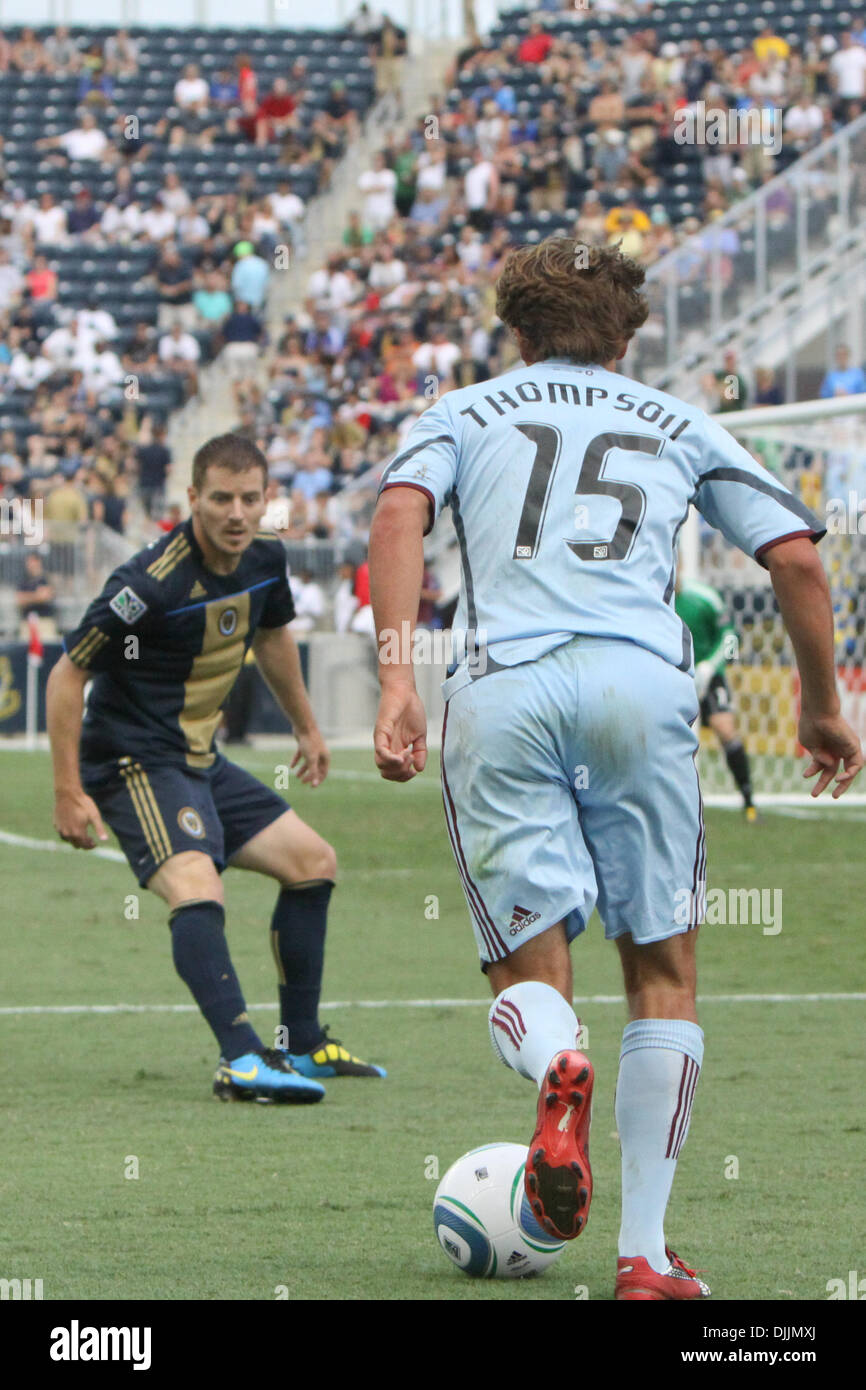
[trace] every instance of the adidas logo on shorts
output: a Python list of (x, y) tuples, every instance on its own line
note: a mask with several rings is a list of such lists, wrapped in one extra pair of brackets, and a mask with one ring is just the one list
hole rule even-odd
[(518, 905), (514, 905), (513, 912), (509, 932), (510, 936), (515, 936), (527, 927), (540, 919), (540, 913), (534, 913)]

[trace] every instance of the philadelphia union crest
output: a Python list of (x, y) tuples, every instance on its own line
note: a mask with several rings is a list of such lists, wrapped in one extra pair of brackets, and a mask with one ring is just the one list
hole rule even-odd
[(237, 625), (238, 613), (236, 608), (229, 607), (222, 612), (219, 618), (218, 625), (220, 633), (224, 636), (229, 637), (234, 633)]

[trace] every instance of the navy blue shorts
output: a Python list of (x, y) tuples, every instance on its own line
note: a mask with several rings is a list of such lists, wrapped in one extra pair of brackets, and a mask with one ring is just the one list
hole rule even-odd
[(197, 769), (139, 761), (128, 756), (111, 763), (106, 777), (106, 764), (82, 769), (83, 786), (96, 803), (105, 822), (112, 828), (140, 884), (144, 887), (155, 872), (170, 856), (191, 850), (206, 853), (221, 872), (246, 843), (290, 808), (283, 797), (219, 753), (211, 768)]

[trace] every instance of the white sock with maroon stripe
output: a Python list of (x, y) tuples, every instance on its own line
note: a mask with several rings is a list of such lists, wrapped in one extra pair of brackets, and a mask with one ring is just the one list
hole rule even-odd
[(576, 1048), (580, 1024), (570, 1005), (552, 986), (537, 981), (524, 981), (507, 988), (495, 999), (488, 1016), (490, 1034), (494, 1050), (504, 1063), (540, 1087), (551, 1058), (562, 1050)]
[(643, 1256), (656, 1272), (664, 1272), (670, 1264), (665, 1254), (664, 1217), (676, 1167), (676, 1160), (687, 1135), (693, 1099), (703, 1057), (703, 1032), (696, 1024), (683, 1020), (645, 1019), (630, 1022), (624, 1030), (616, 1094), (615, 1111), (622, 1156), (622, 1218), (618, 1246), (620, 1256)]

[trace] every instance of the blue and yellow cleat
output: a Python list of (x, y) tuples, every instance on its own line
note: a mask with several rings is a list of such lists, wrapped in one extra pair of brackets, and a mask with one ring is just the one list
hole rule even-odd
[(319, 1101), (325, 1096), (325, 1089), (317, 1082), (293, 1069), (286, 1054), (274, 1049), (265, 1049), (262, 1053), (250, 1052), (230, 1062), (221, 1057), (214, 1079), (213, 1094), (222, 1101), (257, 1101), (261, 1103), (284, 1103), (307, 1104)]
[(291, 1066), (304, 1077), (322, 1079), (343, 1076), (386, 1078), (387, 1073), (383, 1067), (365, 1062), (351, 1054), (340, 1041), (328, 1037), (328, 1028), (324, 1027), (320, 1043), (306, 1054), (285, 1054)]

